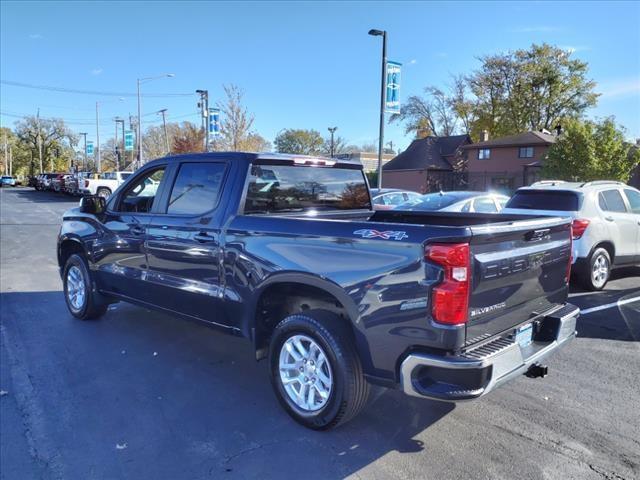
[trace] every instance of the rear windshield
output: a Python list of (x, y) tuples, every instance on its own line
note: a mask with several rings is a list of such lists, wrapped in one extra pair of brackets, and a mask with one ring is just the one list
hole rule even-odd
[(443, 209), (468, 197), (453, 195), (449, 195), (445, 193), (434, 193), (421, 196), (404, 203), (396, 208), (400, 210), (404, 208), (409, 208), (417, 210), (433, 211)]
[(371, 209), (371, 203), (363, 172), (359, 169), (279, 165), (252, 165), (244, 211), (248, 214), (337, 210)]
[(522, 190), (516, 192), (512, 198), (507, 203), (505, 208), (531, 209), (540, 210), (563, 211), (578, 211), (580, 208), (580, 199), (577, 193), (566, 191), (540, 190)]

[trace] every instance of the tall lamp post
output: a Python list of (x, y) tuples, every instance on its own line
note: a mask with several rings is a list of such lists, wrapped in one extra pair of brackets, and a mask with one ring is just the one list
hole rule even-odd
[(141, 104), (140, 85), (147, 82), (157, 79), (164, 78), (171, 78), (176, 75), (172, 73), (166, 73), (164, 74), (151, 77), (137, 78), (137, 109), (138, 113), (137, 132), (137, 139), (138, 147), (137, 149), (138, 153), (137, 166), (138, 168), (142, 165), (143, 159), (142, 154), (142, 150), (141, 117)]
[(331, 136), (330, 139), (330, 157), (333, 158), (335, 153), (334, 150), (335, 146), (334, 141), (334, 134), (338, 127), (329, 127), (328, 130), (329, 131)]
[[(204, 151), (208, 153), (209, 147), (209, 117), (208, 119), (209, 111), (209, 101), (208, 90), (203, 90), (199, 89), (195, 91), (200, 97), (200, 101), (198, 102), (198, 106), (201, 111), (201, 124), (203, 129), (205, 133), (204, 142)], [(205, 118), (208, 120), (205, 122)]]
[[(100, 149), (99, 128), (99, 105), (110, 102), (100, 101), (96, 101), (96, 148), (95, 152), (96, 158), (96, 168), (98, 174), (101, 170), (101, 153)], [(124, 97), (120, 97), (116, 100), (121, 102), (124, 101)]]
[(381, 81), (380, 108), (379, 133), (378, 160), (378, 188), (382, 188), (382, 163), (384, 134), (384, 120), (385, 98), (385, 89), (386, 65), (387, 61), (386, 52), (387, 32), (383, 30), (371, 29), (367, 34), (374, 36), (382, 36), (382, 58)]

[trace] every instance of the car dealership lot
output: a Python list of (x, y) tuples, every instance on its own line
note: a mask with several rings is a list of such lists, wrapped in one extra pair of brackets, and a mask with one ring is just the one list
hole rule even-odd
[(550, 375), (545, 379), (518, 379), (478, 401), (454, 405), (409, 398), (399, 392), (376, 389), (364, 413), (340, 429), (326, 433), (311, 432), (297, 425), (280, 409), (269, 385), (266, 365), (252, 360), (250, 346), (240, 339), (223, 336), (205, 327), (129, 305), (115, 304), (100, 322), (74, 321), (65, 307), (55, 256), (55, 240), (61, 213), (78, 202), (55, 194), (22, 188), (0, 191), (2, 320), (1, 379), (1, 478), (264, 478), (273, 477), (336, 478), (350, 476), (368, 478), (637, 478), (640, 474), (637, 403), (640, 360), (640, 301), (627, 301), (640, 295), (640, 267), (617, 272), (604, 293), (573, 292), (571, 301), (589, 312), (578, 320), (579, 338), (548, 360)]

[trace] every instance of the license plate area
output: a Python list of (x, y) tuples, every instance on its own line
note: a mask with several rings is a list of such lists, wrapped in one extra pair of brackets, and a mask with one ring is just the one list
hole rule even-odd
[(515, 335), (515, 339), (522, 349), (528, 346), (532, 343), (533, 331), (533, 324), (529, 323), (520, 327), (516, 329)]

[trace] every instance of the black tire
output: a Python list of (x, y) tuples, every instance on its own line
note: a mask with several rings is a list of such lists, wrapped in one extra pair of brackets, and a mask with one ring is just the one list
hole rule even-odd
[[(611, 259), (608, 251), (601, 247), (597, 247), (591, 254), (587, 262), (587, 267), (584, 272), (581, 272), (580, 280), (581, 285), (587, 290), (594, 291), (602, 290), (606, 285), (609, 280), (611, 273)], [(598, 276), (594, 275), (594, 268), (596, 268), (596, 262), (603, 268), (606, 266), (606, 274), (604, 274), (604, 280), (602, 280), (602, 275)]]
[(99, 187), (96, 193), (97, 195), (106, 199), (108, 199), (112, 193), (110, 189), (105, 187), (101, 187), (100, 189)]
[[(316, 430), (327, 430), (347, 422), (358, 414), (365, 407), (370, 387), (364, 377), (362, 366), (354, 345), (353, 334), (345, 320), (332, 313), (321, 310), (310, 310), (305, 312), (292, 315), (281, 321), (275, 328), (270, 342), (269, 355), (271, 382), (278, 400), (290, 416), (303, 426)], [(303, 335), (312, 339), (321, 348), (327, 359), (333, 378), (332, 386), (327, 401), (319, 410), (311, 411), (301, 409), (289, 396), (285, 389), (281, 378), (279, 364), (281, 350), (286, 341), (294, 335)]]
[[(86, 260), (81, 255), (73, 254), (68, 259), (65, 265), (63, 276), (63, 283), (65, 300), (70, 313), (75, 317), (81, 320), (97, 319), (107, 312), (108, 304), (102, 296), (95, 290), (87, 264)], [(80, 305), (74, 305), (69, 295), (71, 279), (70, 281), (69, 273), (72, 268), (75, 268), (74, 272), (79, 272), (84, 289), (84, 299)]]

